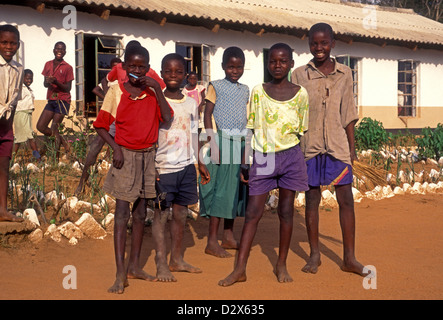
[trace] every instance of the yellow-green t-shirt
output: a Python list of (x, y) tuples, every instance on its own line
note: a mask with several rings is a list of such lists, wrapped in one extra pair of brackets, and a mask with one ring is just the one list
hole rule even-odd
[(257, 151), (264, 153), (277, 152), (288, 149), (296, 145), (300, 142), (299, 138), (308, 128), (308, 113), (309, 101), (307, 91), (302, 86), (295, 96), (289, 100), (285, 101), (279, 101), (272, 98), (265, 92), (262, 84), (254, 87), (251, 93), (250, 106), (250, 110), (248, 118), (247, 129), (254, 129), (254, 135), (252, 139), (252, 148)]

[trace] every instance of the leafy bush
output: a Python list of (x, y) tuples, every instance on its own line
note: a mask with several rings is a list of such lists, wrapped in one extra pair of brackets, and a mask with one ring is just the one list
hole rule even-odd
[(384, 128), (382, 123), (376, 120), (374, 120), (368, 117), (364, 117), (361, 121), (355, 128), (355, 133), (354, 131), (356, 149), (360, 151), (370, 149), (376, 151), (380, 151), (382, 147), (388, 143), (388, 135)]
[(417, 143), (419, 155), (426, 158), (433, 158), (437, 160), (443, 156), (443, 124), (439, 123), (435, 129), (431, 129), (430, 127), (426, 127), (422, 129), (422, 136), (415, 139)]

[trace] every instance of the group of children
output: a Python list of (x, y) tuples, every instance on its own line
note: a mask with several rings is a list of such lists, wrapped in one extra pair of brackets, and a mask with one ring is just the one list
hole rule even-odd
[[(258, 224), (262, 216), (269, 191), (279, 188), (278, 214), (280, 222), (279, 256), (275, 268), (275, 273), (279, 282), (292, 282), (286, 263), (292, 235), (295, 192), (306, 191), (306, 223), (311, 253), (303, 272), (316, 273), (321, 263), (318, 242), (318, 213), (321, 196), (320, 185), (334, 185), (337, 196), (344, 245), (343, 270), (363, 275), (363, 266), (355, 259), (355, 221), (352, 190), (352, 163), (356, 159), (353, 129), (358, 117), (352, 94), (352, 76), (349, 68), (339, 63), (329, 55), (335, 44), (333, 30), (328, 24), (318, 23), (309, 30), (309, 46), (313, 58), (308, 64), (291, 71), (294, 66), (292, 50), (287, 44), (277, 43), (270, 48), (267, 67), (272, 77), (270, 82), (257, 85), (250, 92), (248, 87), (238, 81), (244, 73), (245, 55), (239, 47), (229, 47), (224, 51), (222, 63), (226, 78), (210, 82), (208, 88), (198, 87), (196, 74), (189, 74), (187, 87), (181, 88), (187, 76), (184, 57), (174, 53), (166, 55), (161, 62), (161, 78), (154, 77), (149, 64), (149, 52), (139, 44), (127, 46), (117, 83), (107, 88), (102, 107), (93, 125), (103, 143), (107, 143), (113, 150), (113, 162), (102, 189), (116, 198), (114, 243), (117, 272), (115, 281), (109, 292), (122, 293), (130, 278), (158, 281), (177, 281), (172, 272), (181, 271), (200, 273), (201, 269), (184, 262), (182, 246), (188, 206), (200, 202), (200, 215), (209, 217), (209, 230), (205, 252), (216, 257), (230, 257), (229, 249), (238, 249), (238, 256), (234, 270), (218, 284), (225, 287), (246, 280), (246, 265)], [(154, 199), (155, 206), (153, 228), (156, 252), (157, 276), (146, 275), (139, 264), (148, 199)], [(126, 227), (132, 215), (132, 228), (129, 264), (125, 268)], [(236, 241), (233, 230), (235, 217), (245, 216), (240, 242)], [(171, 250), (169, 264), (167, 260), (165, 228), (170, 212)], [(218, 230), (223, 218), (223, 241), (218, 242)], [(204, 127), (205, 139), (200, 133)], [(195, 167), (197, 161), (199, 178)]]

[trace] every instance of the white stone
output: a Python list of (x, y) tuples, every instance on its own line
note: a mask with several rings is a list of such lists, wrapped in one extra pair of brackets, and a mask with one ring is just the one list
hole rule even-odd
[(77, 245), (78, 243), (78, 239), (74, 237), (72, 237), (71, 239), (70, 237), (69, 244), (73, 245)]
[(323, 206), (334, 207), (338, 206), (338, 204), (334, 195), (327, 189), (321, 193), (322, 197), (322, 204)]
[(41, 229), (37, 228), (28, 235), (28, 239), (33, 243), (36, 244), (40, 242), (43, 238), (43, 231)]
[(75, 223), (85, 235), (91, 238), (96, 239), (102, 239), (106, 236), (106, 232), (95, 219), (94, 219), (90, 213), (83, 213), (81, 217)]
[(18, 163), (14, 163), (14, 164), (15, 165), (11, 166), (10, 171), (14, 172), (15, 173), (19, 173), (21, 169), (20, 165)]
[(397, 195), (404, 195), (405, 193), (405, 191), (403, 190), (404, 189), (398, 186), (396, 186), (393, 191), (394, 194)]
[(363, 198), (363, 196), (359, 190), (353, 187), (352, 186), (352, 190), (354, 201), (355, 202), (360, 203)]
[(62, 237), (62, 236), (57, 228), (58, 227), (54, 224), (49, 225), (49, 226), (44, 234), (45, 237), (49, 236), (51, 239), (57, 242), (60, 242)]
[(114, 218), (114, 214), (112, 213), (108, 213), (102, 221), (102, 226), (106, 229), (108, 230), (109, 229), (112, 227), (113, 229)]
[(300, 192), (296, 198), (294, 202), (294, 205), (297, 207), (303, 207), (305, 204), (305, 194), (304, 192)]
[(40, 226), (40, 223), (37, 214), (35, 210), (31, 208), (27, 208), (23, 213), (23, 217), (29, 220), (37, 226)]
[(27, 171), (28, 170), (32, 172), (38, 172), (41, 170), (33, 163), (28, 163), (27, 167)]
[(69, 221), (59, 226), (58, 229), (61, 234), (67, 238), (70, 239), (73, 237), (80, 239), (84, 237), (84, 235), (80, 228), (73, 223)]

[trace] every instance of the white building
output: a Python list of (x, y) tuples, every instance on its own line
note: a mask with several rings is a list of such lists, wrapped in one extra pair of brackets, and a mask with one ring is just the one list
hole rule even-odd
[(54, 58), (52, 50), (56, 41), (64, 41), (68, 47), (65, 60), (75, 68), (76, 78), (71, 93), (73, 97), (71, 112), (77, 111), (80, 117), (94, 118), (96, 98), (91, 91), (106, 72), (110, 58), (123, 53), (121, 49), (131, 40), (137, 40), (150, 51), (151, 67), (159, 73), (161, 60), (167, 53), (178, 52), (189, 57), (189, 68), (197, 71), (204, 82), (224, 77), (221, 62), (223, 50), (229, 46), (239, 46), (245, 51), (246, 59), (245, 73), (240, 81), (252, 87), (256, 84), (267, 80), (265, 61), (267, 50), (273, 43), (286, 42), (293, 48), (296, 68), (312, 59), (308, 49), (307, 32), (312, 24), (319, 22), (328, 22), (336, 32), (337, 44), (332, 53), (355, 69), (355, 94), (361, 118), (368, 117), (381, 121), (386, 129), (417, 129), (427, 126), (434, 127), (443, 121), (443, 28), (442, 24), (418, 15), (411, 10), (364, 5), (337, 0), (152, 0), (148, 1), (136, 0), (42, 0), (38, 1), (2, 0), (0, 7), (0, 24), (16, 24), (21, 34), (21, 47), (17, 58), (24, 66), (34, 71), (34, 83), (32, 87), (36, 97), (36, 110), (34, 114), (34, 126), (45, 104), (46, 91), (41, 73), (45, 62)]

